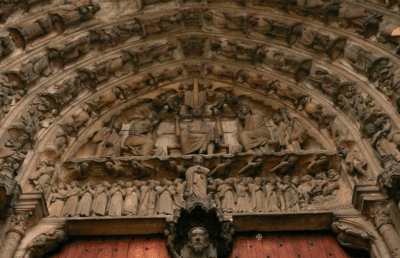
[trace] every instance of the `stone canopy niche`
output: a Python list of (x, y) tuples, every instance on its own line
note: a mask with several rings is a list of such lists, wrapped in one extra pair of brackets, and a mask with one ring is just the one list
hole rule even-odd
[(233, 235), (235, 231), (231, 224), (231, 220), (224, 217), (221, 209), (216, 207), (215, 203), (210, 198), (190, 197), (184, 201), (181, 209), (175, 209), (172, 221), (167, 220), (169, 227), (165, 231), (167, 238), (167, 247), (170, 253), (173, 258), (209, 258), (226, 257), (231, 251), (233, 244)]

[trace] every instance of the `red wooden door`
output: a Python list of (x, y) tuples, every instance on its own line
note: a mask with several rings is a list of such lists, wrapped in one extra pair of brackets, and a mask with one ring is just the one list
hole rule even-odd
[[(363, 252), (356, 251), (351, 254), (346, 253), (339, 245), (336, 241), (335, 237), (329, 232), (313, 232), (271, 232), (257, 233), (237, 234), (234, 239), (234, 246), (231, 254), (229, 258), (348, 258), (369, 257)], [(165, 244), (165, 238), (162, 236), (136, 236), (130, 237), (124, 236), (122, 237), (73, 237), (58, 250), (46, 256), (52, 258), (169, 258)], [(259, 240), (256, 238), (259, 233), (263, 237)]]

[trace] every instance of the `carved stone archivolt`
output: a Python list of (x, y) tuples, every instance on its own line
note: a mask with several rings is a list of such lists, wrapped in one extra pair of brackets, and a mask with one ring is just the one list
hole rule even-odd
[[(0, 2), (0, 21), (6, 25), (0, 32), (0, 122), (0, 164), (1, 212), (14, 205), (20, 193), (30, 195), (17, 202), (23, 203), (34, 195), (46, 203), (49, 213), (33, 213), (34, 217), (46, 216), (44, 223), (85, 220), (163, 219), (167, 221), (167, 245), (172, 257), (221, 257), (229, 253), (233, 239), (234, 218), (242, 216), (278, 216), (282, 213), (303, 216), (316, 212), (335, 212), (335, 222), (331, 227), (342, 245), (370, 251), (373, 257), (397, 256), (395, 227), (398, 223), (392, 213), (397, 211), (373, 202), (390, 198), (398, 206), (399, 198), (400, 120), (398, 116), (399, 105), (399, 2), (374, 0), (354, 3), (347, 1), (306, 2), (252, 1), (86, 1), (37, 1)], [(18, 257), (40, 257), (66, 240), (68, 233), (63, 227), (49, 227), (22, 239)], [(367, 231), (350, 223), (347, 216), (365, 214), (370, 224)], [(12, 224), (10, 220), (0, 235), (1, 242)], [(12, 258), (16, 247), (3, 256)], [(10, 230), (22, 238), (26, 232)], [(351, 203), (356, 203), (360, 211), (355, 211)], [(371, 195), (360, 194), (365, 188)]]

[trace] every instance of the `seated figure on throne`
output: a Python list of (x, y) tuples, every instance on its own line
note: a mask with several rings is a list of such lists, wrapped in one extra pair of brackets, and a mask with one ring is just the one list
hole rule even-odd
[(264, 120), (264, 116), (260, 113), (256, 114), (252, 114), (252, 110), (248, 103), (242, 101), (237, 114), (240, 121), (239, 126), (239, 141), (242, 145), (245, 151), (256, 152), (269, 152), (269, 148), (268, 141), (272, 140), (272, 136), (266, 125)]
[(179, 117), (175, 115), (175, 123), (176, 129), (175, 134), (180, 140), (181, 148), (184, 155), (188, 154), (197, 153), (201, 154), (207, 152), (207, 154), (213, 154), (216, 146), (221, 143), (221, 139), (223, 135), (222, 126), (219, 117), (216, 117), (216, 125), (214, 126), (209, 124), (204, 121), (203, 114), (203, 108), (199, 106), (192, 108), (192, 120), (188, 127), (182, 130), (181, 131)]
[(155, 111), (150, 111), (148, 114), (141, 118), (134, 121), (131, 126), (129, 131), (129, 135), (125, 141), (122, 149), (126, 151), (130, 151), (134, 156), (162, 156), (166, 154), (163, 149), (155, 146), (156, 138), (156, 127), (160, 124), (161, 120)]

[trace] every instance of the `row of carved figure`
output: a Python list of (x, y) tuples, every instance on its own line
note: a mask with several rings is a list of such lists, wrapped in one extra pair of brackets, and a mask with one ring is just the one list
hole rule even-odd
[(301, 178), (286, 176), (282, 179), (274, 176), (267, 178), (228, 178), (227, 180), (207, 178), (207, 169), (202, 166), (188, 171), (186, 182), (176, 178), (173, 182), (165, 179), (160, 182), (155, 180), (126, 182), (120, 181), (111, 185), (105, 181), (96, 185), (92, 182), (88, 182), (81, 189), (78, 182), (74, 181), (69, 185), (59, 184), (53, 191), (49, 208), (50, 217), (72, 217), (79, 216), (83, 217), (94, 216), (135, 216), (172, 215), (174, 209), (179, 208), (186, 197), (191, 196), (209, 197), (215, 201), (217, 207), (221, 207), (224, 212), (232, 213), (275, 212), (294, 212), (304, 210), (310, 206), (319, 206), (333, 203), (337, 197), (340, 186), (338, 182), (340, 177), (334, 169), (314, 176), (306, 175)]
[[(40, 56), (42, 67), (36, 71), (36, 77), (48, 76), (50, 63), (61, 60), (62, 66), (77, 60), (94, 48), (102, 50), (109, 46), (115, 46), (133, 36), (140, 35), (144, 36), (166, 32), (181, 31), (183, 25), (189, 29), (194, 27), (203, 28), (208, 31), (221, 30), (239, 31), (254, 37), (270, 37), (285, 40), (289, 46), (293, 45), (298, 39), (303, 47), (309, 48), (317, 52), (325, 53), (333, 60), (339, 57), (345, 48), (347, 38), (339, 37), (332, 39), (327, 35), (310, 28), (303, 28), (302, 22), (290, 22), (268, 18), (251, 14), (221, 13), (191, 8), (182, 10), (178, 13), (154, 18), (138, 18), (132, 23), (117, 25), (111, 28), (92, 30), (86, 35), (63, 44), (47, 48), (47, 53)], [(350, 11), (345, 12), (350, 15), (354, 13), (354, 17), (348, 18), (347, 23), (355, 26), (360, 25), (361, 31), (369, 36), (375, 33), (380, 42), (396, 46), (396, 54), (399, 49), (399, 36), (391, 34), (399, 25), (386, 20), (381, 25), (374, 23), (377, 15), (367, 9), (357, 10), (361, 7), (347, 6), (345, 9), (354, 8)], [(236, 42), (222, 42), (217, 40), (210, 43), (211, 50), (226, 52), (225, 56), (236, 59), (254, 62), (261, 61), (266, 57), (266, 53), (258, 46), (250, 46)], [(51, 31), (53, 25), (44, 26), (45, 22), (40, 20), (35, 22), (10, 28), (10, 35), (18, 46), (24, 46), (30, 41)], [(204, 49), (207, 36), (191, 36), (177, 38), (181, 43), (184, 56), (203, 55)], [(99, 10), (99, 6), (82, 6), (64, 16), (82, 16), (81, 19), (65, 19), (62, 14), (58, 14), (52, 19), (56, 21), (64, 19), (71, 22), (88, 20)], [(4, 55), (9, 54), (13, 47), (8, 37), (2, 37), (1, 42)], [(24, 78), (26, 84), (33, 83), (38, 78)], [(52, 20), (49, 15), (47, 23), (52, 24)], [(63, 26), (68, 26), (69, 22), (62, 22)], [(35, 29), (31, 26), (40, 26)], [(34, 63), (35, 58), (29, 63)]]

